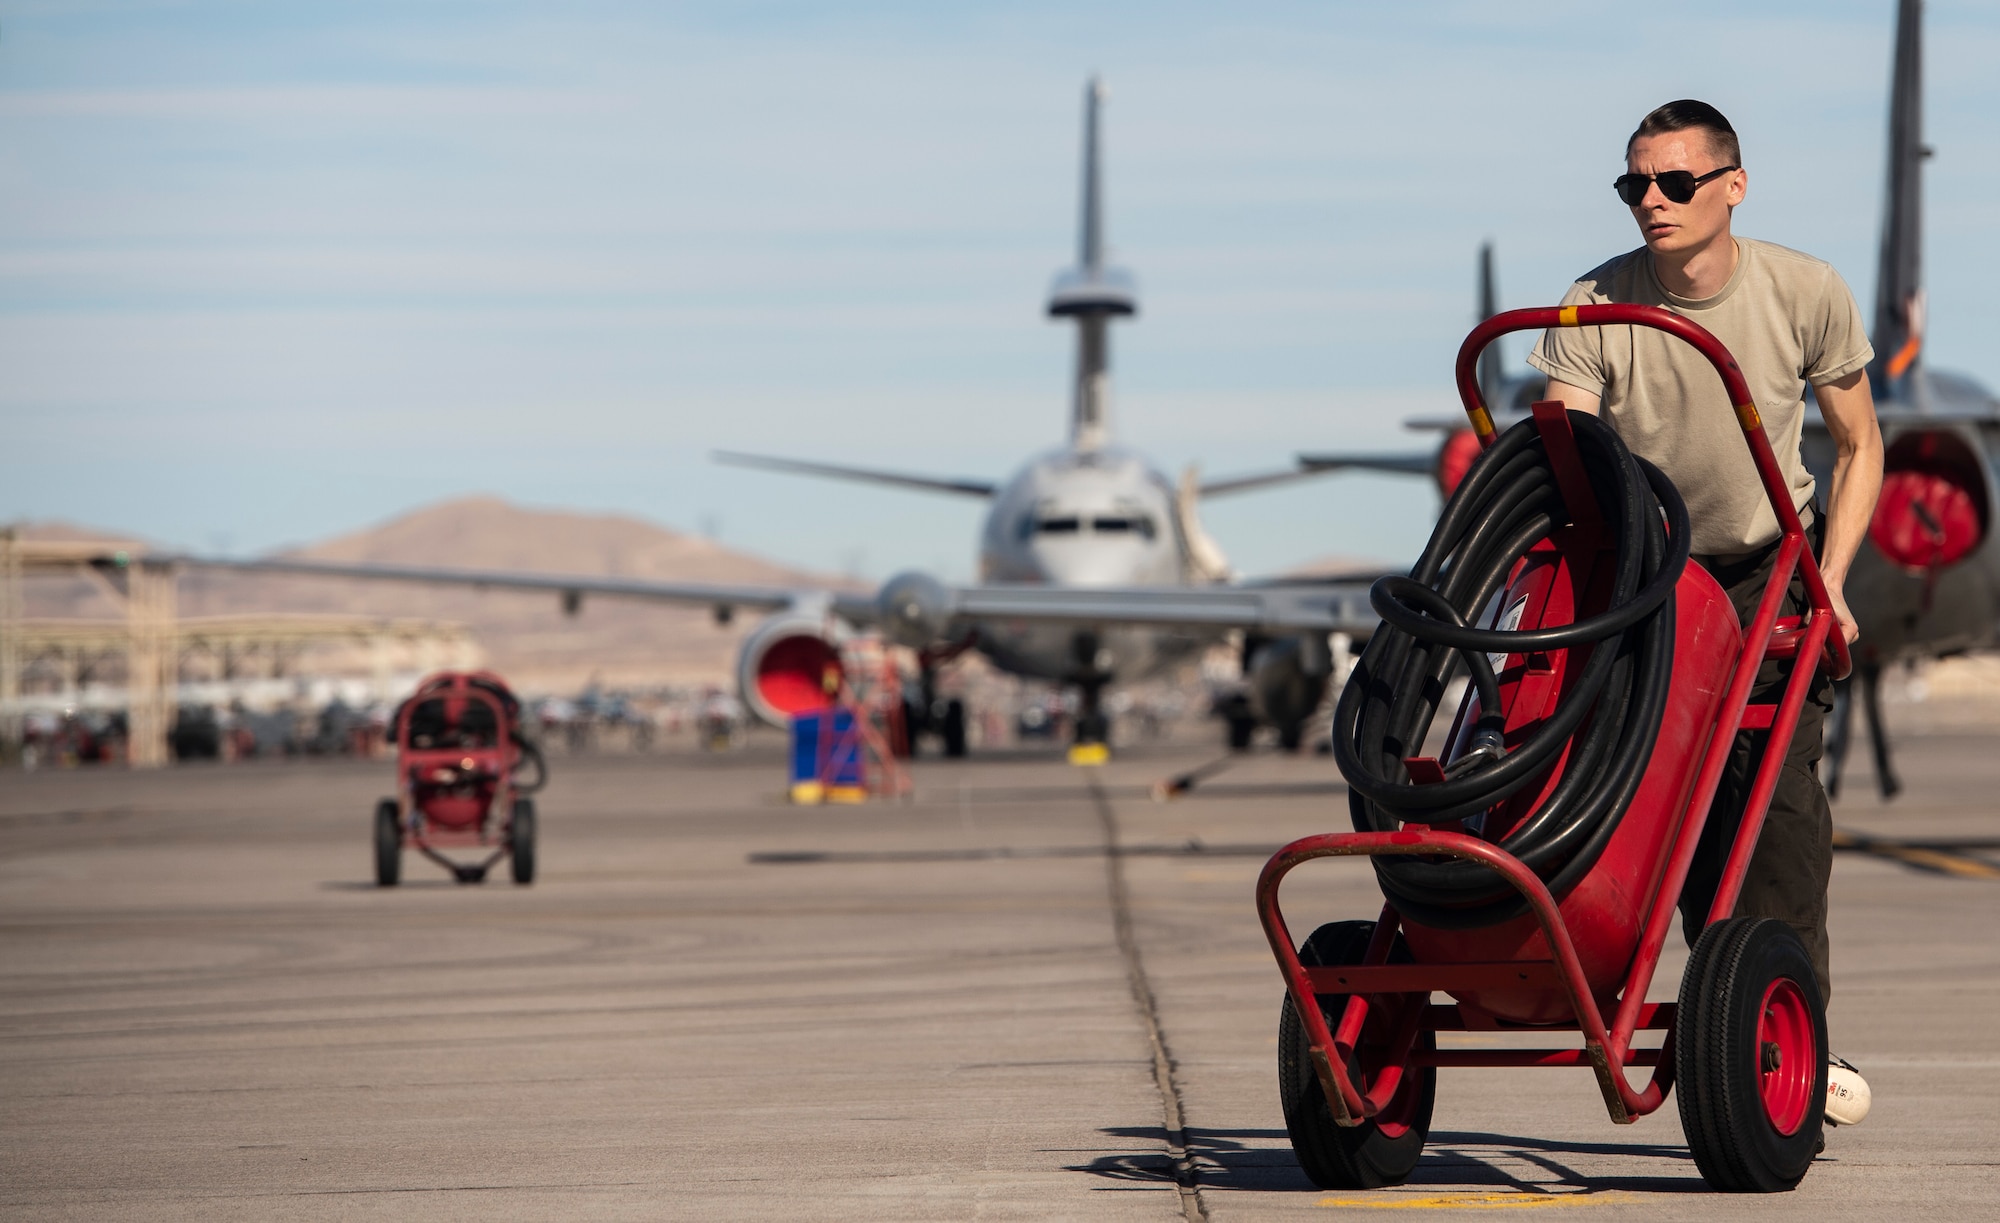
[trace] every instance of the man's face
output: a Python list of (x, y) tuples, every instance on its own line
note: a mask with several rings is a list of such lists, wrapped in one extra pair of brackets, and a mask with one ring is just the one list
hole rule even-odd
[[(1743, 200), (1747, 187), (1747, 173), (1738, 169), (1700, 186), (1687, 204), (1677, 204), (1665, 198), (1656, 183), (1650, 185), (1646, 196), (1631, 211), (1648, 248), (1657, 255), (1698, 249), (1728, 229), (1731, 208)], [(1690, 129), (1640, 137), (1633, 142), (1627, 157), (1628, 172), (1651, 175), (1674, 170), (1688, 170), (1698, 177), (1727, 164), (1711, 150), (1705, 131)]]

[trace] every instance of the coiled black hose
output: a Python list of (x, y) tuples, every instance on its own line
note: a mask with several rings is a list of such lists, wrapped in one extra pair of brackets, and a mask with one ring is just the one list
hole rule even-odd
[[(1371, 590), (1371, 604), (1384, 620), (1362, 654), (1336, 707), (1332, 738), (1336, 763), (1349, 785), (1352, 820), (1358, 832), (1394, 831), (1405, 821), (1435, 823), (1474, 816), (1544, 778), (1568, 745), (1571, 750), (1561, 778), (1537, 810), (1499, 842), (1560, 896), (1596, 863), (1643, 778), (1666, 705), (1673, 661), (1675, 589), (1689, 555), (1689, 519), (1680, 494), (1656, 467), (1637, 456), (1598, 417), (1572, 411), (1567, 415), (1616, 557), (1607, 610), (1577, 623), (1530, 631), (1502, 631), (1471, 626), (1505, 584), (1518, 559), (1569, 518), (1539, 431), (1529, 419), (1510, 428), (1472, 465), (1447, 506), (1420, 560), (1407, 578), (1383, 578)], [(1378, 856), (1371, 859), (1386, 897), (1410, 922), (1461, 930), (1494, 924), (1526, 912), (1525, 899), (1485, 866), (1460, 859)], [(1486, 654), (1579, 649), (1590, 651), (1553, 715), (1511, 751), (1502, 747), (1499, 685)], [(1447, 767), (1443, 782), (1413, 785), (1402, 761), (1420, 751), (1449, 682), (1461, 664), (1479, 693), (1482, 716), (1474, 728), (1471, 751)]]

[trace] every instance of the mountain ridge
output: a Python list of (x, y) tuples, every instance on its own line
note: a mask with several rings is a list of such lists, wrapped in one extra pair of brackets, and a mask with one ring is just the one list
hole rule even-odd
[[(616, 686), (668, 683), (727, 683), (739, 641), (756, 620), (717, 625), (709, 610), (627, 599), (587, 597), (576, 616), (565, 616), (552, 594), (433, 587), (415, 584), (192, 570), (179, 578), (179, 612), (184, 616), (253, 613), (311, 612), (456, 621), (468, 626), (490, 666), (523, 687), (562, 691), (594, 681)], [(609, 575), (627, 578), (854, 590), (860, 583), (794, 569), (629, 515), (527, 507), (490, 494), (434, 502), (364, 528), (278, 551), (287, 558), (458, 568)], [(121, 614), (117, 604), (86, 578), (30, 578), (24, 598), (29, 616), (108, 618)], [(52, 521), (26, 524), (21, 533), (29, 539), (132, 538), (133, 534)]]

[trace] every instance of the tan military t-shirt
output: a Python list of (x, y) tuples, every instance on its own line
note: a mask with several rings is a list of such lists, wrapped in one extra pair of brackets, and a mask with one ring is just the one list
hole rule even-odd
[[(1776, 540), (1780, 531), (1718, 373), (1692, 346), (1661, 331), (1631, 326), (1553, 328), (1543, 334), (1528, 362), (1552, 378), (1602, 394), (1601, 412), (1633, 451), (1658, 465), (1682, 493), (1691, 516), (1695, 554), (1737, 555)], [(1666, 291), (1654, 275), (1651, 256), (1644, 247), (1613, 259), (1579, 278), (1563, 298), (1562, 305), (1616, 302), (1665, 307), (1705, 327), (1727, 347), (1743, 372), (1798, 511), (1811, 503), (1815, 483), (1800, 459), (1805, 386), (1831, 383), (1864, 368), (1873, 356), (1854, 297), (1836, 271), (1822, 260), (1770, 243), (1738, 237), (1739, 261), (1728, 283), (1713, 297), (1694, 301)]]

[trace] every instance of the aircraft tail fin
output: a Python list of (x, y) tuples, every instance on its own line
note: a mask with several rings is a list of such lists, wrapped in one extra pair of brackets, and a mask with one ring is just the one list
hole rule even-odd
[(1102, 214), (1098, 152), (1100, 127), (1099, 108), (1108, 93), (1099, 79), (1093, 77), (1087, 85), (1085, 96), (1085, 121), (1083, 137), (1083, 162), (1081, 172), (1081, 212), (1079, 224), (1079, 268), (1094, 270), (1102, 266)]
[(1899, 0), (1890, 101), (1887, 184), (1872, 339), (1877, 355), (1871, 373), (1878, 397), (1911, 399), (1921, 380), (1911, 376), (1919, 372), (1923, 333), (1924, 298), (1921, 275), (1921, 164), (1932, 152), (1923, 142), (1921, 114), (1921, 0)]
[(1096, 449), (1109, 439), (1109, 319), (1137, 314), (1136, 294), (1129, 274), (1105, 265), (1100, 177), (1099, 109), (1107, 93), (1101, 82), (1093, 76), (1085, 90), (1080, 230), (1077, 266), (1058, 275), (1051, 291), (1047, 312), (1053, 317), (1074, 318), (1078, 325), (1078, 348), (1072, 412), (1072, 445), (1081, 450)]

